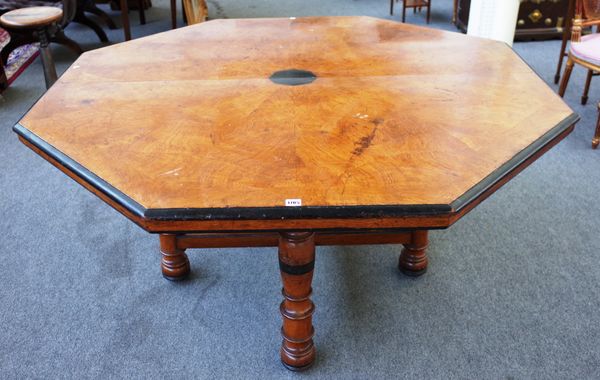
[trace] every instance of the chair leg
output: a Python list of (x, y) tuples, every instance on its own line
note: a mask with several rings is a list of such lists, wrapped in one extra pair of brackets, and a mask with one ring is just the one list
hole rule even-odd
[(95, 22), (86, 16), (82, 9), (77, 9), (75, 16), (73, 19), (73, 21), (89, 27), (96, 33), (101, 42), (108, 42), (108, 38), (106, 34), (100, 26)]
[(597, 148), (600, 143), (600, 102), (598, 105), (599, 115), (596, 127), (594, 136), (592, 140), (592, 148), (595, 149)]
[(431, 9), (431, 1), (433, 0), (428, 0), (427, 6), (427, 10), (426, 23), (428, 24), (430, 23)]
[(390, 0), (390, 15), (393, 15), (394, 1), (395, 0)]
[(139, 9), (138, 10), (139, 12), (140, 24), (144, 25), (145, 23), (146, 25), (145, 13), (143, 0), (138, 0), (137, 3)]
[(563, 35), (559, 58), (555, 75), (554, 80), (554, 84), (558, 84), (560, 80), (560, 74), (562, 67), (562, 65), (565, 54), (566, 47), (568, 39), (565, 32)]
[(581, 98), (581, 104), (584, 105), (587, 103), (589, 90), (593, 74), (593, 70), (589, 69), (587, 75), (586, 80), (582, 97)]
[(48, 33), (46, 28), (36, 31), (40, 42), (40, 54), (42, 62), (46, 86), (47, 90), (55, 83), (57, 79), (57, 75), (53, 59), (49, 48), (49, 44)]
[(62, 29), (57, 30), (52, 37), (51, 35), (50, 42), (57, 43), (66, 46), (78, 55), (80, 55), (83, 53), (83, 49), (79, 45), (78, 43), (67, 37)]
[(87, 12), (91, 13), (97, 16), (106, 24), (108, 28), (112, 30), (117, 29), (117, 27), (114, 22), (106, 12), (105, 12), (96, 6), (95, 3), (91, 2), (92, 3), (86, 3), (86, 7), (83, 9), (86, 13)]
[(170, 3), (171, 13), (171, 17), (172, 29), (176, 29), (177, 28), (176, 11), (177, 7), (176, 2), (176, 0), (171, 0)]
[(565, 56), (565, 54), (567, 43), (571, 36), (571, 24), (574, 16), (575, 0), (569, 0), (568, 5), (567, 14), (565, 19), (565, 23), (563, 31), (562, 41), (557, 69), (555, 74), (554, 81), (555, 84), (558, 84), (560, 79), (560, 74), (562, 67), (563, 60)]
[(406, 0), (403, 1), (402, 17), (402, 21), (403, 23), (405, 22), (406, 14), (406, 6), (405, 2)]
[(452, 24), (456, 24), (457, 18), (457, 12), (458, 0), (453, 0), (453, 9)]
[(4, 70), (3, 65), (0, 65), (0, 93), (8, 87), (8, 80), (6, 74)]
[(559, 96), (563, 97), (567, 87), (574, 64), (574, 63), (569, 56), (566, 65), (565, 70), (558, 92)]
[(120, 0), (120, 5), (121, 15), (124, 33), (124, 37), (126, 41), (132, 40), (131, 39), (131, 32), (128, 11), (129, 11), (128, 6), (128, 4), (127, 0)]

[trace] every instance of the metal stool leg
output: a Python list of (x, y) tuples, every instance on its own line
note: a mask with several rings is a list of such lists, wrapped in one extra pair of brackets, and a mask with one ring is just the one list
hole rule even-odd
[(46, 84), (46, 88), (48, 89), (55, 83), (57, 79), (57, 75), (54, 63), (49, 47), (49, 38), (47, 29), (45, 28), (37, 30), (38, 37), (40, 42), (40, 53), (42, 61), (45, 80)]

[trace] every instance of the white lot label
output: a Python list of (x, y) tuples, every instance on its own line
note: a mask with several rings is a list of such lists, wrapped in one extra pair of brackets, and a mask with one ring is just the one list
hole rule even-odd
[(302, 203), (301, 199), (286, 199), (285, 202), (285, 206), (292, 207), (297, 207), (302, 205)]

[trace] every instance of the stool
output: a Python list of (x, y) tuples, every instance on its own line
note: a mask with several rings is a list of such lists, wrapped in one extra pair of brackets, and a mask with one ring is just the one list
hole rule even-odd
[(29, 30), (33, 30), (40, 42), (40, 50), (44, 72), (45, 80), (47, 89), (51, 87), (57, 79), (57, 75), (53, 60), (49, 47), (49, 39), (52, 33), (52, 26), (62, 18), (63, 11), (57, 7), (41, 6), (39, 7), (32, 7), (17, 9), (3, 14), (0, 18), (0, 25), (7, 29)]

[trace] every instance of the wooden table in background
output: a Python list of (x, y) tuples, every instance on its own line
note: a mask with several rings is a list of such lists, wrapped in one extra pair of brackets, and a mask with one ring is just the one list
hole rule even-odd
[[(22, 142), (148, 232), (160, 234), (163, 275), (172, 280), (183, 278), (190, 271), (185, 249), (195, 247), (279, 246), (279, 262), (284, 291), (281, 359), (289, 369), (303, 369), (314, 361), (311, 289), (316, 244), (403, 243), (398, 266), (405, 274), (420, 275), (425, 271), (428, 230), (449, 227), (571, 132), (578, 118), (542, 80), (503, 43), (366, 17), (326, 18), (217, 20), (84, 53), (14, 128)], [(459, 261), (461, 252), (451, 252)]]

